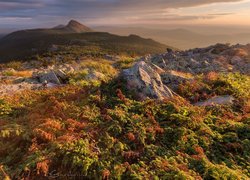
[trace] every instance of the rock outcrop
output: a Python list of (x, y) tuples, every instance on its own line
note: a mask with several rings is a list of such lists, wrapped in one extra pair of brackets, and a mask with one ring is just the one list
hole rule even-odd
[(163, 54), (159, 55), (151, 56), (144, 57), (144, 61), (153, 63), (161, 68), (165, 70), (171, 70), (195, 74), (207, 73), (212, 71), (217, 72), (239, 72), (245, 74), (250, 74), (250, 45), (236, 45), (232, 46), (221, 44), (216, 45), (205, 48), (198, 48), (185, 51), (169, 51)]
[(124, 70), (122, 74), (124, 79), (128, 80), (127, 81), (128, 88), (131, 89), (135, 90), (142, 99), (144, 99), (148, 97), (153, 98), (159, 99), (161, 100), (165, 98), (169, 98), (173, 97), (173, 93), (172, 92), (167, 86), (162, 83), (161, 77), (150, 65), (143, 61), (138, 61), (132, 68)]
[(61, 83), (58, 77), (54, 71), (48, 71), (50, 72), (40, 73), (39, 73), (36, 75), (39, 80), (40, 83), (48, 83), (61, 84)]
[[(173, 92), (177, 89), (179, 84), (187, 81), (191, 81), (196, 75), (209, 73), (210, 72), (238, 72), (250, 75), (250, 45), (237, 45), (231, 46), (227, 44), (217, 44), (206, 48), (198, 48), (185, 51), (176, 51), (168, 49), (166, 53), (152, 56), (150, 55), (144, 57), (131, 68), (126, 70), (122, 73), (124, 79), (128, 80), (128, 88), (135, 90), (142, 98), (149, 97), (159, 99), (169, 98), (173, 96)], [(220, 98), (210, 100), (218, 104), (230, 101), (230, 97), (220, 97)], [(200, 104), (210, 104), (210, 101)]]

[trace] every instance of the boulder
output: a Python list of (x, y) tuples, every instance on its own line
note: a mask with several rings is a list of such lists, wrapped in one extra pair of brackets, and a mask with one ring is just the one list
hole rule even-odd
[(65, 72), (60, 69), (58, 70), (56, 70), (55, 73), (57, 76), (58, 77), (63, 80), (66, 80), (68, 78)]
[(152, 66), (154, 70), (156, 70), (157, 73), (160, 74), (164, 73), (166, 71), (164, 70), (158, 66), (152, 63)]
[(232, 65), (236, 65), (242, 63), (243, 61), (241, 57), (237, 56), (233, 56), (230, 62)]
[(61, 84), (60, 80), (59, 79), (55, 73), (54, 71), (50, 71), (48, 72), (43, 73), (39, 73), (37, 74), (37, 78), (38, 78), (40, 83), (46, 83), (44, 82), (48, 83)]
[(48, 49), (50, 52), (54, 52), (58, 50), (59, 49), (57, 45), (52, 44), (50, 48)]
[(49, 83), (44, 86), (47, 88), (54, 88), (60, 86), (60, 85), (52, 83)]
[(170, 70), (171, 71), (166, 71), (165, 73), (161, 75), (163, 83), (166, 84), (177, 85), (185, 81), (188, 81), (193, 79), (192, 75), (190, 73), (186, 73)]
[(64, 73), (69, 74), (74, 73), (75, 72), (75, 68), (71, 65), (67, 64), (64, 64), (62, 68), (59, 69), (62, 70)]
[(193, 69), (202, 67), (201, 66), (201, 64), (196, 60), (192, 58), (191, 58), (189, 62), (190, 62), (190, 67)]
[(103, 80), (105, 77), (106, 76), (102, 73), (95, 71), (93, 71), (89, 73), (86, 77), (87, 80)]
[(25, 81), (25, 78), (20, 77), (22, 78), (17, 78), (12, 81), (13, 84), (17, 84), (21, 83)]
[(134, 66), (129, 69), (124, 70), (122, 73), (122, 77), (126, 80), (127, 80), (127, 85), (129, 89), (132, 89), (139, 93), (137, 94), (143, 99), (144, 99), (148, 97), (157, 99), (162, 100), (166, 98), (170, 98), (173, 97), (173, 93), (167, 86), (162, 83), (161, 76), (148, 64), (143, 61), (138, 61)]
[(154, 57), (151, 59), (151, 62), (163, 69), (167, 68), (166, 62), (165, 62), (164, 58), (160, 57), (162, 56), (157, 57), (158, 56)]
[(118, 56), (110, 55), (106, 54), (105, 56), (104, 54), (104, 59), (111, 61), (119, 61), (120, 59), (120, 57)]
[(223, 96), (220, 96), (214, 97), (205, 101), (196, 103), (195, 105), (198, 106), (206, 106), (221, 105), (232, 105), (234, 100), (235, 100), (234, 97), (227, 95)]

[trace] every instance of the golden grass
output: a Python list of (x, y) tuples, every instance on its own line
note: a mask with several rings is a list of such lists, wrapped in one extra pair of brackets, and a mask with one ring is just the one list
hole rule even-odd
[(178, 71), (171, 70), (170, 73), (173, 75), (185, 78), (190, 78), (190, 79), (195, 77), (190, 73), (189, 73)]
[(16, 76), (23, 77), (31, 77), (32, 75), (32, 71), (17, 71), (13, 74)]
[(31, 77), (33, 72), (31, 71), (25, 70), (27, 71), (8, 71), (2, 72), (2, 75), (5, 76), (9, 76), (24, 77)]

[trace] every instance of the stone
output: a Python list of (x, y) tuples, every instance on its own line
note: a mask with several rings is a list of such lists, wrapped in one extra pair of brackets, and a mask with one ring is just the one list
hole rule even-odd
[(150, 65), (143, 61), (138, 61), (134, 66), (129, 69), (124, 70), (122, 73), (122, 77), (126, 80), (127, 80), (127, 85), (129, 89), (132, 89), (139, 93), (142, 98), (143, 99), (148, 98), (146, 97), (162, 100), (166, 98), (170, 98), (173, 97), (173, 92), (167, 86), (162, 83), (161, 77)]
[(49, 49), (50, 52), (54, 52), (58, 50), (59, 49), (57, 45), (52, 44), (50, 48)]
[(17, 79), (13, 80), (13, 84), (19, 84), (25, 81), (25, 78), (15, 78)]
[(234, 100), (235, 100), (234, 97), (227, 95), (223, 96), (220, 96), (214, 97), (205, 101), (201, 102), (199, 102), (193, 105), (200, 106), (207, 106), (222, 105), (232, 105)]
[(241, 58), (238, 56), (233, 56), (230, 62), (233, 66), (234, 65), (241, 63), (243, 61), (242, 58)]
[(60, 86), (57, 84), (51, 83), (47, 83), (46, 86), (46, 88), (54, 88)]
[(57, 76), (58, 77), (63, 80), (66, 80), (68, 78), (66, 74), (65, 72), (64, 74), (64, 70), (63, 72), (60, 68), (59, 70), (56, 70), (55, 73)]
[[(167, 68), (166, 62), (165, 62), (164, 58), (163, 58), (159, 56), (160, 57), (156, 57), (152, 58), (151, 62), (163, 69)], [(148, 62), (150, 62), (149, 60)]]
[(199, 68), (200, 67), (200, 63), (194, 59), (192, 57), (190, 60), (190, 67), (193, 68)]
[(26, 83), (31, 84), (39, 84), (39, 80), (38, 82), (37, 78), (26, 78), (25, 81)]
[(168, 71), (161, 75), (162, 79), (164, 84), (172, 84), (177, 85), (185, 81), (188, 81), (193, 79), (192, 75), (188, 73), (186, 73), (170, 70), (172, 71)]
[(61, 84), (61, 83), (54, 71), (50, 71), (46, 73), (41, 73), (37, 75), (40, 83), (43, 83), (47, 81), (48, 83)]
[(102, 73), (95, 71), (93, 71), (89, 73), (86, 77), (87, 80), (103, 80), (105, 77), (106, 76)]

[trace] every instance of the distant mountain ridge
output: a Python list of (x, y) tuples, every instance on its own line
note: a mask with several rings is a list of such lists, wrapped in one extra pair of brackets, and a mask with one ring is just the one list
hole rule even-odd
[[(87, 52), (91, 54), (91, 50), (96, 54), (106, 53), (109, 54), (118, 54), (141, 55), (151, 54), (164, 52), (169, 46), (162, 44), (151, 39), (146, 39), (136, 35), (122, 36), (112, 34), (104, 32), (95, 32), (90, 28), (72, 19), (66, 26), (60, 25), (50, 29), (34, 29), (17, 31), (10, 34), (0, 39), (0, 62), (6, 62), (19, 59), (24, 60), (34, 55), (40, 55), (43, 53), (49, 52), (52, 46), (58, 46), (63, 47), (67, 49), (77, 47), (79, 52)], [(75, 49), (71, 49), (71, 51), (76, 51)]]
[(120, 35), (126, 35), (134, 33), (140, 36), (151, 38), (159, 42), (166, 44), (170, 44), (170, 45), (180, 49), (185, 50), (200, 47), (198, 48), (204, 47), (218, 43), (228, 43), (235, 44), (239, 43), (242, 44), (246, 44), (250, 42), (250, 32), (242, 33), (235, 30), (229, 33), (224, 32), (220, 31), (216, 32), (216, 27), (213, 33), (205, 33), (204, 30), (199, 32), (192, 29), (179, 28), (171, 29), (163, 29), (165, 28), (160, 29), (137, 27), (113, 27), (103, 26), (94, 28), (99, 31), (106, 31)]
[(75, 33), (79, 33), (92, 32), (94, 31), (90, 28), (74, 20), (72, 20), (66, 25), (59, 25), (53, 28), (46, 28), (32, 29), (28, 29), (24, 30), (16, 31), (7, 35), (6, 38), (15, 37), (13, 38), (20, 37), (20, 34), (24, 34), (23, 33), (32, 35), (39, 34), (62, 34)]

